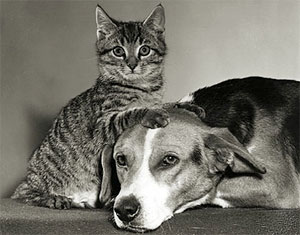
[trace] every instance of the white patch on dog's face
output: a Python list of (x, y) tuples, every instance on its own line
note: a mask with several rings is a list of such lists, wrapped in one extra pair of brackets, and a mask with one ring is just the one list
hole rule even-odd
[(123, 228), (142, 230), (151, 230), (156, 228), (160, 226), (162, 222), (170, 218), (173, 214), (171, 210), (166, 206), (166, 203), (170, 193), (168, 186), (161, 183), (157, 182), (150, 171), (149, 166), (149, 160), (152, 154), (152, 150), (153, 148), (152, 144), (155, 137), (160, 130), (161, 129), (149, 129), (146, 135), (144, 145), (142, 162), (138, 170), (134, 176), (134, 181), (130, 183), (127, 187), (122, 187), (120, 192), (116, 199), (116, 203), (122, 198), (127, 196), (132, 195), (138, 200), (141, 205), (140, 213), (134, 220), (127, 225), (122, 222), (114, 211), (114, 216), (116, 223), (118, 227)]
[(194, 97), (194, 94), (193, 93), (189, 93), (188, 95), (183, 97), (183, 98), (178, 101), (180, 103), (189, 102), (193, 101)]

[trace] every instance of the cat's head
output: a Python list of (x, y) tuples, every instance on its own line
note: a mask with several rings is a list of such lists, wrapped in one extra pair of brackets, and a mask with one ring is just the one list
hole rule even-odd
[(149, 80), (160, 77), (162, 73), (164, 58), (167, 50), (164, 37), (164, 26), (165, 22), (164, 9), (161, 4), (155, 7), (155, 8), (145, 20), (141, 22), (121, 22), (113, 19), (98, 5), (96, 9), (97, 37), (97, 42), (96, 42), (99, 66), (100, 74), (109, 79), (121, 79), (136, 83), (135, 80)]

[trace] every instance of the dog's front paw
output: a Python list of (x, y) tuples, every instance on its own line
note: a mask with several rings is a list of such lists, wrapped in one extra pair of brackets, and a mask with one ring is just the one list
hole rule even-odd
[(170, 121), (169, 117), (169, 113), (166, 110), (162, 109), (149, 109), (146, 113), (141, 122), (141, 124), (145, 127), (152, 129), (164, 127), (168, 125)]

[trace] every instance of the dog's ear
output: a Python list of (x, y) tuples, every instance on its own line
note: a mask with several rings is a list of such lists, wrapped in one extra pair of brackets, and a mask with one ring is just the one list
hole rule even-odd
[(266, 169), (258, 162), (257, 162), (244, 146), (231, 134), (227, 128), (212, 128), (211, 132), (205, 135), (204, 140), (204, 146), (210, 151), (207, 155), (209, 159), (209, 169), (211, 173), (222, 172), (229, 166), (234, 173), (257, 173), (262, 174), (266, 173)]
[(100, 193), (99, 198), (100, 204), (104, 206), (108, 206), (110, 202), (112, 195), (112, 181), (111, 183), (112, 175), (112, 169), (111, 164), (112, 166), (113, 152), (113, 147), (109, 145), (106, 145), (103, 150), (101, 154), (102, 175), (102, 180)]

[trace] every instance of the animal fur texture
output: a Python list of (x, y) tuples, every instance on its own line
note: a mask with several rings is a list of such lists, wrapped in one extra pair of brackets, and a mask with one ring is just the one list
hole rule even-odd
[(96, 10), (97, 32), (96, 47), (100, 74), (94, 86), (71, 100), (60, 112), (42, 143), (34, 152), (29, 162), (26, 179), (19, 185), (12, 196), (13, 199), (19, 199), (27, 203), (39, 206), (61, 209), (73, 207), (97, 207), (102, 175), (99, 164), (101, 152), (105, 144), (112, 143), (117, 135), (127, 126), (133, 125), (124, 116), (131, 115), (138, 120), (136, 109), (161, 103), (164, 82), (163, 78), (164, 60), (167, 51), (164, 36), (164, 8), (159, 4), (143, 22), (122, 22), (111, 19), (99, 5)]

